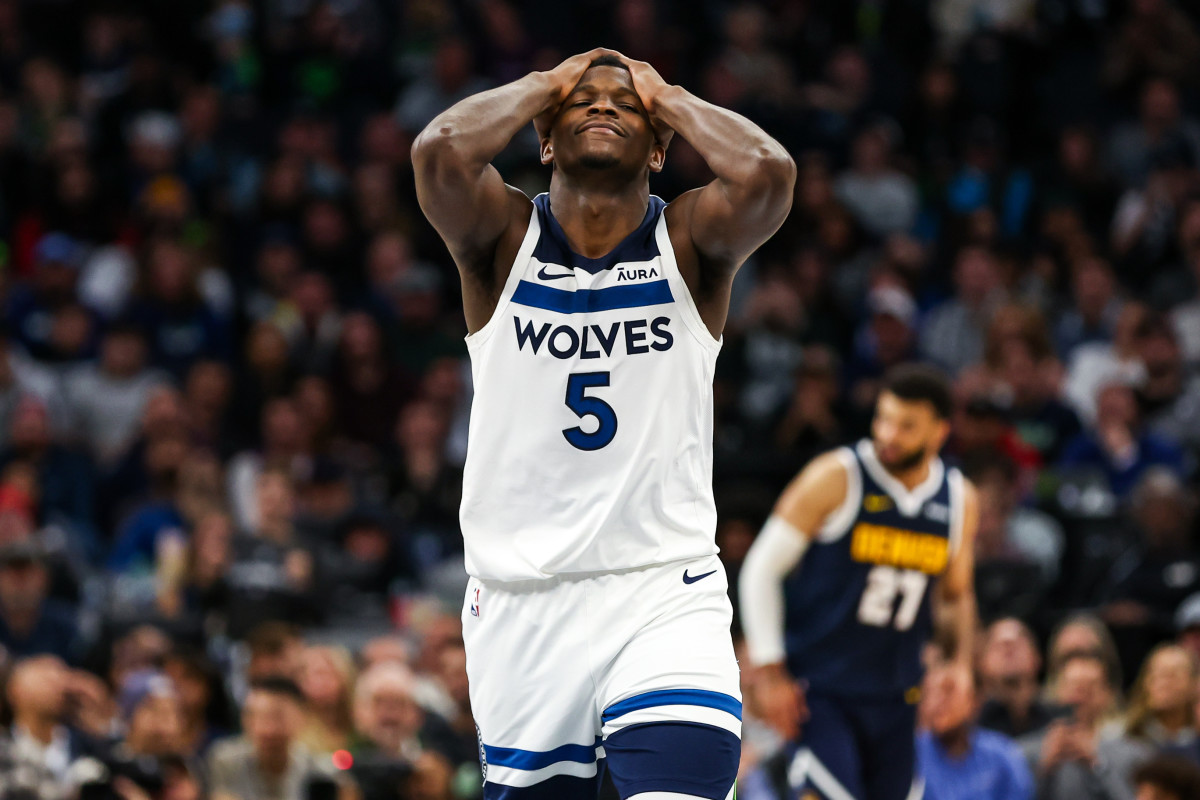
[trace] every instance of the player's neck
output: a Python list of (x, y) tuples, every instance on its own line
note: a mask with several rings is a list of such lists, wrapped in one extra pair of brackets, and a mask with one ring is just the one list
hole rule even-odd
[(614, 190), (592, 187), (583, 187), (556, 172), (550, 186), (550, 203), (552, 212), (565, 234), (572, 251), (588, 258), (599, 258), (610, 252), (643, 222), (649, 201), (648, 184), (630, 185)]
[(900, 471), (894, 471), (885, 467), (884, 468), (890, 475), (910, 492), (922, 484), (929, 478), (931, 459), (927, 458), (916, 466), (906, 470)]

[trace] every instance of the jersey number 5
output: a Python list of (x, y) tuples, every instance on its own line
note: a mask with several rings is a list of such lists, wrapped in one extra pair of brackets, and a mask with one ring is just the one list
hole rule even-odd
[[(907, 631), (914, 623), (922, 602), (929, 579), (927, 574), (916, 570), (903, 570), (885, 565), (877, 565), (868, 573), (866, 586), (858, 608), (858, 618), (861, 623), (877, 627), (891, 626), (900, 631)], [(896, 602), (898, 594), (902, 598), (897, 609)]]
[(610, 443), (615, 436), (618, 425), (616, 414), (613, 408), (605, 401), (585, 394), (587, 389), (595, 387), (608, 387), (610, 382), (610, 372), (570, 373), (567, 385), (565, 404), (581, 420), (589, 416), (595, 417), (598, 423), (595, 431), (587, 432), (578, 426), (561, 431), (569, 444), (581, 450), (590, 451), (601, 449)]

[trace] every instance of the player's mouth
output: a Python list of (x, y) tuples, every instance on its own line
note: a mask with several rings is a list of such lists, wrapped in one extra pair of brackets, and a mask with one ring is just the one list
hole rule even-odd
[(577, 130), (577, 133), (582, 133), (589, 130), (595, 130), (602, 133), (609, 133), (624, 137), (626, 135), (619, 127), (612, 123), (604, 121), (589, 121), (580, 126)]

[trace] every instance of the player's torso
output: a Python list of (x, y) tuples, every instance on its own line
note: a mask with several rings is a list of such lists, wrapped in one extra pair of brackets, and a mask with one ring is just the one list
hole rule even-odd
[(493, 316), (485, 327), (467, 338), (472, 361), (474, 392), (461, 515), (469, 573), (483, 579), (511, 581), (615, 570), (702, 556), (714, 552), (715, 516), (711, 488), (712, 375), (719, 346), (701, 320), (675, 262), (663, 214), (664, 202), (653, 196), (644, 223), (603, 259), (587, 259), (572, 253), (550, 210), (547, 194), (537, 197), (529, 228)]
[(787, 638), (790, 667), (817, 691), (859, 696), (902, 696), (920, 682), (920, 650), (932, 632), (931, 594), (938, 577), (945, 571), (962, 529), (962, 476), (957, 470), (945, 468), (940, 459), (932, 463), (928, 480), (910, 492), (889, 475), (876, 458), (870, 442), (865, 441), (840, 453), (848, 473), (847, 502), (834, 514), (788, 583)]

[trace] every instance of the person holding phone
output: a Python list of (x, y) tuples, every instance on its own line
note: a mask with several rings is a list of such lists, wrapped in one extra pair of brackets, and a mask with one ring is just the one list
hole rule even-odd
[(1082, 651), (1069, 654), (1063, 659), (1054, 687), (1053, 699), (1061, 706), (1056, 718), (1040, 731), (1028, 735), (1019, 741), (1037, 781), (1039, 800), (1133, 800), (1132, 774), (1134, 767), (1153, 753), (1147, 745), (1121, 740), (1103, 740), (1099, 733), (1116, 707), (1116, 683), (1108, 663), (1099, 653)]

